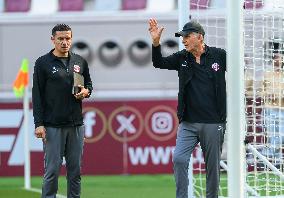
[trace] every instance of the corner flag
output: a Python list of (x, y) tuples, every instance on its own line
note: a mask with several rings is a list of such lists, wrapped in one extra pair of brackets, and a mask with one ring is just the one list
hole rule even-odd
[(28, 84), (28, 60), (23, 58), (21, 67), (13, 84), (13, 88), (15, 96), (19, 98), (23, 97), (24, 93), (24, 89)]
[(25, 189), (31, 189), (31, 182), (30, 177), (31, 179), (30, 168), (30, 154), (29, 141), (31, 129), (30, 131), (29, 126), (29, 97), (28, 87), (27, 87), (29, 79), (28, 68), (28, 64), (29, 64), (28, 60), (24, 58), (22, 61), (21, 67), (13, 84), (13, 88), (15, 96), (18, 98), (23, 98), (23, 106), (24, 118), (23, 122), (24, 134), (24, 154), (25, 158), (24, 165)]

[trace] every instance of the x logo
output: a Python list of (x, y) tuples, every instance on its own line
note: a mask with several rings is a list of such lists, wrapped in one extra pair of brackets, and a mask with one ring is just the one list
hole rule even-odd
[(135, 116), (136, 115), (132, 114), (127, 118), (126, 116), (119, 114), (116, 117), (117, 121), (120, 123), (120, 127), (118, 128), (116, 132), (119, 134), (120, 134), (125, 130), (126, 130), (130, 133), (132, 134), (136, 133), (136, 129), (133, 125), (132, 122), (135, 118)]

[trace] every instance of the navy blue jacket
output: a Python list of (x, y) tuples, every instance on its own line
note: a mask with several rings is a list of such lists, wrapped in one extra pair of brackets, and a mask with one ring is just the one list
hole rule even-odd
[[(161, 50), (161, 46), (156, 47), (152, 46), (152, 61), (155, 68), (174, 70), (178, 71), (179, 83), (178, 104), (177, 113), (180, 123), (183, 119), (185, 114), (185, 88), (192, 78), (193, 74), (193, 70), (191, 66), (194, 60), (185, 49), (177, 52), (171, 55), (166, 57), (162, 57)], [(206, 56), (205, 63), (209, 77), (214, 84), (215, 88), (215, 92), (217, 100), (217, 105), (218, 113), (220, 116), (220, 120), (226, 122), (226, 83), (225, 79), (226, 65), (226, 51), (220, 48), (206, 46)]]
[(60, 127), (69, 126), (78, 126), (83, 124), (82, 107), (82, 101), (75, 98), (72, 93), (73, 83), (73, 73), (74, 71), (84, 76), (84, 87), (89, 89), (89, 96), (92, 91), (92, 83), (87, 62), (80, 56), (69, 52), (69, 63), (67, 68), (60, 59), (53, 55), (53, 50), (48, 53), (38, 58), (35, 63), (33, 77), (32, 99), (33, 107), (33, 112), (35, 127), (42, 126)]

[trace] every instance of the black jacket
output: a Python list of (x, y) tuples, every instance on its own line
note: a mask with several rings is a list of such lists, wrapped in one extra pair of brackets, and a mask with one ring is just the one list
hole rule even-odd
[[(177, 115), (180, 122), (184, 119), (185, 106), (185, 87), (190, 81), (193, 75), (193, 70), (190, 64), (194, 61), (186, 50), (182, 50), (167, 57), (162, 57), (160, 45), (156, 47), (152, 46), (152, 61), (155, 68), (174, 70), (178, 71), (179, 83), (178, 104), (177, 111)], [(225, 79), (226, 63), (226, 54), (225, 50), (219, 48), (211, 47), (206, 46), (206, 56), (205, 63), (209, 77), (215, 85), (215, 90), (217, 101), (217, 106), (218, 112), (220, 116), (220, 120), (226, 122), (226, 83)], [(214, 70), (214, 63), (217, 63), (219, 66), (217, 71)]]
[(73, 73), (74, 69), (84, 76), (84, 86), (89, 89), (90, 93), (92, 92), (92, 82), (90, 78), (88, 64), (81, 56), (69, 52), (69, 63), (67, 68), (60, 59), (53, 55), (53, 50), (48, 53), (38, 58), (35, 63), (34, 69), (32, 94), (33, 112), (35, 127), (42, 126), (62, 127), (67, 126), (77, 126), (83, 124), (82, 109), (82, 101), (76, 99), (72, 93), (73, 83)]

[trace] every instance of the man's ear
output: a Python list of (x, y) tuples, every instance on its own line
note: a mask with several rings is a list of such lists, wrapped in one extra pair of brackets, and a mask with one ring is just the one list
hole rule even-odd
[(204, 39), (203, 35), (201, 34), (200, 33), (198, 39), (203, 41)]

